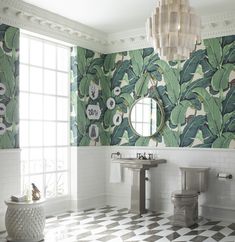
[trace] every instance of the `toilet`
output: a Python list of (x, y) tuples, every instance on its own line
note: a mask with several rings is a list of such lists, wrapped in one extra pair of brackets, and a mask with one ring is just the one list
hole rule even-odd
[(188, 227), (196, 223), (198, 219), (198, 196), (201, 192), (205, 192), (207, 190), (207, 186), (208, 174), (209, 168), (201, 167), (180, 167), (181, 175), (181, 183), (182, 187), (181, 190), (173, 192), (171, 196), (171, 200), (174, 206), (174, 213), (171, 219), (172, 225), (177, 226)]

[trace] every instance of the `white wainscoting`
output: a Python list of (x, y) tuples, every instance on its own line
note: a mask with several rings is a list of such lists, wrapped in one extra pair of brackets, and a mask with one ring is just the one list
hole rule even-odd
[[(72, 196), (72, 208), (76, 208), (80, 210), (89, 208), (100, 207), (105, 205), (105, 195), (106, 161), (106, 147), (71, 147), (71, 165), (72, 171), (71, 176), (72, 182), (71, 186)], [(75, 185), (73, 178), (77, 180)]]
[[(131, 173), (128, 169), (124, 169), (124, 181), (120, 183), (110, 183), (109, 179), (111, 158), (111, 153), (120, 151), (123, 157), (135, 157), (137, 152), (155, 153), (159, 158), (165, 158), (168, 163), (159, 165), (157, 168), (152, 168), (148, 174), (150, 180), (147, 181), (148, 189), (147, 200), (147, 205), (151, 210), (172, 213), (172, 206), (170, 198), (172, 192), (181, 188), (181, 182), (179, 166), (210, 167), (209, 182), (208, 192), (200, 194), (201, 214), (208, 218), (219, 219), (235, 222), (235, 150), (211, 149), (184, 149), (170, 148), (138, 147), (129, 147), (115, 146), (111, 147), (71, 147), (71, 204), (68, 197), (65, 201), (58, 201), (51, 206), (46, 206), (47, 214), (52, 214), (54, 209), (57, 212), (62, 212), (70, 208), (80, 210), (95, 207), (100, 207), (108, 204), (120, 207), (130, 207), (130, 189), (132, 178)], [(3, 201), (11, 195), (20, 193), (20, 149), (15, 150), (0, 150), (0, 231), (4, 230), (4, 216), (6, 207)], [(221, 181), (217, 179), (217, 173), (224, 172), (233, 174), (233, 180)]]
[[(135, 157), (137, 152), (153, 153), (160, 158), (166, 158), (167, 164), (160, 164), (157, 168), (153, 168), (148, 172), (149, 180), (147, 183), (147, 191), (148, 191), (146, 204), (152, 210), (162, 212), (172, 213), (173, 209), (171, 202), (171, 192), (181, 189), (181, 180), (179, 167), (183, 166), (200, 167), (210, 167), (209, 178), (208, 191), (199, 195), (200, 205), (200, 214), (208, 218), (219, 219), (230, 221), (234, 221), (235, 215), (235, 150), (223, 149), (192, 149), (141, 147), (134, 147), (114, 146), (112, 147), (74, 147), (74, 161), (73, 161), (75, 168), (72, 167), (72, 175), (75, 179), (74, 181), (72, 177), (72, 208), (82, 209), (102, 206), (106, 204), (129, 208), (130, 204), (130, 189), (132, 178), (131, 173), (128, 169), (124, 169), (124, 181), (120, 183), (110, 183), (109, 179), (111, 159), (111, 153), (119, 151), (123, 157)], [(234, 175), (232, 180), (221, 181), (217, 179), (217, 173), (224, 172)]]
[(6, 206), (4, 202), (4, 200), (8, 199), (12, 194), (20, 194), (20, 149), (10, 149), (12, 150), (4, 149), (0, 149), (0, 231), (4, 231), (5, 229), (5, 216)]
[[(160, 158), (165, 158), (168, 162), (165, 164), (161, 164), (156, 168), (152, 168), (149, 173), (150, 181), (147, 181), (151, 194), (149, 204), (151, 210), (162, 212), (172, 213), (173, 209), (171, 202), (171, 194), (172, 192), (181, 188), (181, 180), (179, 167), (183, 166), (200, 167), (210, 167), (208, 190), (206, 193), (202, 193), (199, 198), (201, 207), (200, 214), (208, 218), (219, 219), (235, 222), (235, 150), (223, 149), (191, 149), (167, 148), (135, 147), (107, 147), (106, 182), (106, 198), (107, 204), (125, 207), (129, 207), (130, 201), (130, 184), (131, 180), (129, 171), (124, 171), (125, 179), (123, 183), (117, 184), (113, 184), (109, 183), (109, 172), (112, 152), (121, 152), (122, 156), (129, 157), (135, 157), (137, 152), (155, 153)], [(222, 181), (217, 179), (217, 174), (220, 172), (225, 172), (233, 175), (233, 179), (231, 180)]]

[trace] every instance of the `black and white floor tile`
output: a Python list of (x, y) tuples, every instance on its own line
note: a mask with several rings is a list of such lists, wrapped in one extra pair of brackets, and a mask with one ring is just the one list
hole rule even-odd
[[(45, 234), (45, 242), (99, 242), (132, 242), (136, 241), (149, 242), (166, 242), (170, 241), (181, 242), (235, 242), (235, 222), (233, 223), (218, 221), (211, 221), (203, 219), (195, 225), (190, 228), (185, 228), (173, 226), (170, 223), (169, 217), (165, 214), (150, 212), (140, 216), (128, 212), (128, 209), (118, 209), (107, 205), (106, 207), (98, 209), (92, 209), (81, 212), (75, 212), (71, 211), (57, 216), (48, 217), (46, 221)], [(6, 233), (0, 233), (0, 242), (5, 242)]]

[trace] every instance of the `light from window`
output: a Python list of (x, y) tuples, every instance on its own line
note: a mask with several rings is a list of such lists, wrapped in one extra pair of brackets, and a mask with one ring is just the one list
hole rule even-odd
[(52, 198), (67, 195), (69, 190), (68, 178), (69, 174), (69, 90), (70, 84), (69, 77), (70, 55), (70, 48), (66, 46), (39, 38), (26, 34), (21, 34), (20, 41), (20, 135), (21, 159), (22, 191), (27, 190), (33, 181), (46, 198)]

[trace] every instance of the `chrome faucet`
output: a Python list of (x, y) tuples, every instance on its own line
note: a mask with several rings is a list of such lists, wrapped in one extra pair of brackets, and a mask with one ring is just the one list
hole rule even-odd
[(143, 154), (139, 153), (137, 153), (137, 159), (143, 160), (147, 160), (146, 153), (144, 152)]
[(112, 159), (114, 156), (115, 155), (120, 157), (121, 159), (121, 153), (119, 152), (115, 152), (117, 153), (112, 153), (111, 156)]
[(153, 153), (149, 153), (148, 155), (149, 157), (148, 158), (149, 160), (153, 160)]
[(153, 158), (153, 154), (149, 153), (148, 156), (149, 156), (147, 159), (145, 151), (142, 155), (142, 153), (137, 153), (137, 159), (144, 160), (148, 160), (146, 159), (152, 160)]

